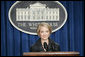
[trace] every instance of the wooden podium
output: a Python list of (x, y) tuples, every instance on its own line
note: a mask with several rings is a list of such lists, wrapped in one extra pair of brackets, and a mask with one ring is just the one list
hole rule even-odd
[(79, 56), (80, 55), (79, 52), (25, 52), (24, 51), (23, 56)]

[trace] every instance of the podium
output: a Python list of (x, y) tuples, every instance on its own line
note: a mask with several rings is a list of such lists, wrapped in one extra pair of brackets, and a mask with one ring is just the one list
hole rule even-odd
[(24, 51), (23, 56), (79, 56), (80, 55), (79, 52), (25, 52)]

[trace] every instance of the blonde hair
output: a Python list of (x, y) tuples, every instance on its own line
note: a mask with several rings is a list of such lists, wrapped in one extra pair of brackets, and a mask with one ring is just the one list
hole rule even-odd
[(52, 32), (52, 27), (47, 23), (43, 22), (39, 24), (37, 28), (37, 33), (39, 37), (40, 28), (43, 27), (47, 27), (49, 29), (50, 35)]

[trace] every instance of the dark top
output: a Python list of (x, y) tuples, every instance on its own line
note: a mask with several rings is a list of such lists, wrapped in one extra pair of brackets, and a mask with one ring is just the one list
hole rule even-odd
[[(44, 50), (41, 43), (41, 39), (40, 37), (32, 47), (31, 45), (30, 52), (44, 52)], [(49, 38), (48, 51), (49, 52), (54, 51), (55, 52), (60, 51), (60, 49), (59, 44), (54, 42), (54, 41)]]

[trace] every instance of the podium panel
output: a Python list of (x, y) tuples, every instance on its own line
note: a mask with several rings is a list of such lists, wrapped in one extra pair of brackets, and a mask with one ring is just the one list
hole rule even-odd
[(25, 52), (24, 51), (23, 56), (79, 56), (79, 52)]

